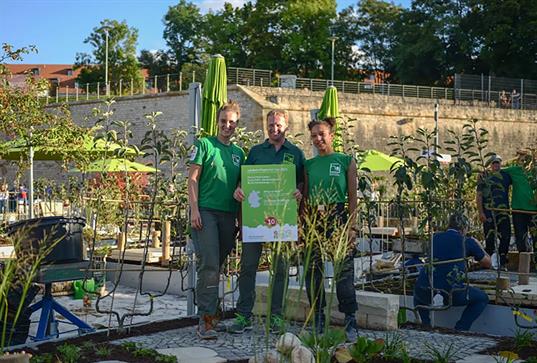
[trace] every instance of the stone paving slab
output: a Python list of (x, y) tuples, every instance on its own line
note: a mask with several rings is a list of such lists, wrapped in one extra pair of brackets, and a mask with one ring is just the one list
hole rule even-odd
[[(253, 330), (240, 334), (220, 333), (218, 339), (210, 341), (200, 340), (196, 334), (196, 327), (192, 327), (156, 333), (149, 335), (122, 339), (110, 342), (114, 344), (120, 344), (127, 341), (138, 343), (146, 348), (161, 349), (183, 347), (202, 347), (214, 350), (218, 356), (230, 360), (247, 359), (254, 356), (259, 356), (268, 350), (273, 349), (278, 338), (276, 334), (265, 335), (265, 330), (262, 324), (256, 323)], [(431, 357), (431, 347), (441, 352), (451, 349), (453, 358), (459, 360), (477, 353), (485, 349), (496, 345), (496, 340), (490, 337), (448, 334), (407, 329), (401, 329), (395, 332), (387, 332), (360, 329), (359, 334), (370, 338), (385, 338), (387, 334), (398, 334), (405, 342), (410, 355), (416, 358), (426, 358)], [(291, 325), (287, 330), (298, 335), (303, 330), (301, 325)], [(228, 320), (227, 324), (232, 323)]]

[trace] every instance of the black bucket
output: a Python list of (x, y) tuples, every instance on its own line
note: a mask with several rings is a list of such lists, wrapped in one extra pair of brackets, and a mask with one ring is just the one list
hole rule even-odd
[(23, 252), (37, 254), (44, 245), (48, 247), (56, 242), (50, 253), (46, 255), (43, 261), (45, 263), (65, 263), (82, 262), (84, 259), (84, 246), (82, 236), (82, 231), (85, 224), (85, 219), (81, 218), (70, 218), (53, 216), (20, 221), (9, 226), (7, 232), (10, 236), (20, 232), (21, 242), (20, 247)]

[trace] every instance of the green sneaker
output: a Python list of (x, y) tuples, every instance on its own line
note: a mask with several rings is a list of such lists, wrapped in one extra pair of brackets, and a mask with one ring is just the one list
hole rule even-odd
[(271, 318), (270, 325), (270, 329), (271, 333), (276, 334), (282, 334), (286, 332), (286, 321), (279, 315), (272, 315)]
[(252, 330), (252, 323), (250, 318), (245, 316), (241, 314), (236, 314), (236, 317), (234, 323), (228, 328), (228, 332), (234, 334), (241, 334), (245, 332), (247, 330)]

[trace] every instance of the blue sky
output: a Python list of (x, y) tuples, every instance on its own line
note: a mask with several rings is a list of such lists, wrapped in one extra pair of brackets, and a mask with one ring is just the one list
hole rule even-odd
[[(68, 64), (73, 63), (77, 52), (91, 52), (91, 47), (82, 42), (101, 21), (106, 18), (120, 20), (126, 20), (129, 26), (139, 29), (138, 52), (142, 49), (165, 49), (165, 43), (162, 38), (163, 28), (162, 19), (169, 6), (177, 4), (178, 0), (0, 0), (1, 9), (0, 14), (0, 43), (6, 42), (18, 47), (33, 44), (37, 46), (39, 53), (25, 56), (24, 63), (47, 63)], [(220, 9), (225, 1), (219, 0), (193, 0), (204, 12), (211, 8), (215, 10)], [(337, 0), (339, 9), (355, 4), (357, 0)], [(394, 0), (395, 3), (407, 6), (411, 0)], [(245, 0), (227, 0), (235, 5), (241, 5)]]

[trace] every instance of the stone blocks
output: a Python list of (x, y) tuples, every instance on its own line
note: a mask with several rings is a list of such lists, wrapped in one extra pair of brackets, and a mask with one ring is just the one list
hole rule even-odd
[(399, 310), (399, 295), (386, 294), (364, 291), (358, 291), (357, 294), (358, 307), (357, 322), (359, 327), (370, 329), (385, 330), (398, 330), (398, 323), (397, 319)]

